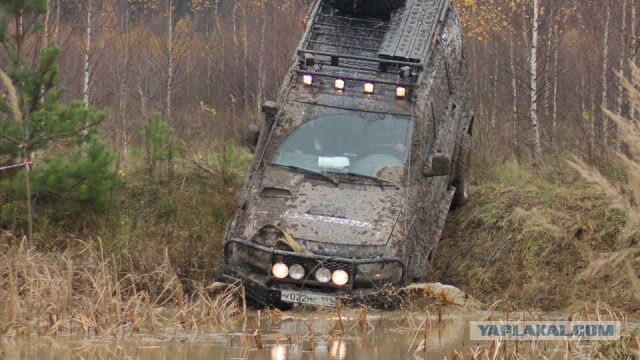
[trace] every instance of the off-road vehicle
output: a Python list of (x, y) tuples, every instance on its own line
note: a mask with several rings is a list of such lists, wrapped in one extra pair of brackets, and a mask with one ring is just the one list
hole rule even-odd
[(254, 158), (249, 170), (236, 214), (229, 226), (225, 239), (221, 273), (224, 281), (242, 281), (248, 298), (258, 303), (283, 307), (293, 303), (333, 306), (337, 299), (349, 302), (367, 301), (375, 304), (389, 290), (421, 279), (439, 238), (451, 206), (461, 205), (467, 198), (467, 167), (473, 115), (469, 108), (468, 72), (463, 49), (459, 19), (449, 0), (316, 0), (306, 20), (306, 29), (276, 103), (270, 102), (263, 107), (264, 121), (256, 141)]

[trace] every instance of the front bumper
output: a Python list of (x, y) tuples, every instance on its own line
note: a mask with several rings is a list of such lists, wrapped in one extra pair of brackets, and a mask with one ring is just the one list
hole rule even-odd
[[(298, 253), (269, 247), (239, 239), (229, 239), (225, 242), (222, 269), (226, 282), (239, 280), (244, 284), (246, 296), (257, 303), (268, 306), (281, 304), (281, 290), (304, 291), (333, 296), (340, 300), (343, 305), (358, 305), (363, 304), (386, 308), (395, 303), (394, 290), (402, 286), (405, 282), (406, 264), (397, 258), (353, 259), (330, 256)], [(295, 280), (290, 278), (278, 279), (271, 275), (271, 266), (278, 262), (283, 262), (289, 266), (293, 264), (307, 264), (311, 262), (327, 268), (333, 271), (340, 269), (346, 271), (349, 275), (349, 282), (342, 286), (331, 283), (321, 283), (310, 278), (311, 270), (305, 279)], [(392, 276), (384, 277), (385, 274), (365, 275), (362, 270), (366, 266), (387, 269)]]

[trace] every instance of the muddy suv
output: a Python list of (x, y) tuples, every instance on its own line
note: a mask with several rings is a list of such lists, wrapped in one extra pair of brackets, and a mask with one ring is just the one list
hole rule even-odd
[(467, 198), (467, 166), (473, 116), (469, 108), (468, 72), (464, 57), (459, 19), (449, 0), (317, 0), (311, 8), (305, 33), (276, 102), (264, 105), (264, 122), (255, 145), (255, 152), (236, 214), (227, 231), (221, 268), (222, 278), (228, 282), (240, 280), (245, 286), (247, 296), (257, 303), (285, 307), (294, 303), (333, 306), (337, 301), (379, 303), (391, 289), (420, 280), (436, 246), (451, 206), (461, 205)]

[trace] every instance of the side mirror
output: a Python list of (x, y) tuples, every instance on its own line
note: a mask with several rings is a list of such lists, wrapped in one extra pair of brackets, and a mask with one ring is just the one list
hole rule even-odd
[(264, 115), (264, 124), (261, 130), (258, 125), (254, 124), (249, 125), (248, 129), (248, 135), (246, 141), (247, 146), (251, 149), (252, 152), (255, 152), (258, 147), (260, 140), (260, 135), (262, 131), (267, 135), (270, 131), (275, 121), (276, 115), (278, 111), (278, 107), (276, 102), (271, 101), (267, 101), (263, 104), (261, 109)]
[(422, 171), (423, 175), (426, 177), (444, 176), (449, 175), (451, 166), (451, 159), (446, 155), (441, 153), (437, 153), (431, 155), (428, 160), (425, 164)]
[(260, 132), (258, 125), (254, 124), (250, 124), (248, 127), (247, 141), (247, 145), (251, 148), (252, 151), (255, 151), (259, 138)]

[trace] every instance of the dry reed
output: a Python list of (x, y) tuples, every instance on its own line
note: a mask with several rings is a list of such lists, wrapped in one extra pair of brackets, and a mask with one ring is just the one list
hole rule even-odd
[(0, 335), (36, 334), (43, 335), (80, 332), (86, 335), (112, 336), (123, 331), (133, 332), (178, 326), (185, 330), (204, 329), (223, 326), (240, 313), (237, 285), (195, 286), (197, 290), (193, 297), (186, 296), (179, 279), (173, 270), (165, 251), (165, 260), (160, 267), (149, 273), (139, 273), (119, 270), (114, 257), (105, 257), (99, 240), (79, 244), (79, 248), (61, 253), (42, 253), (29, 248), (24, 240), (7, 251), (0, 253), (0, 298), (7, 300), (0, 307)]

